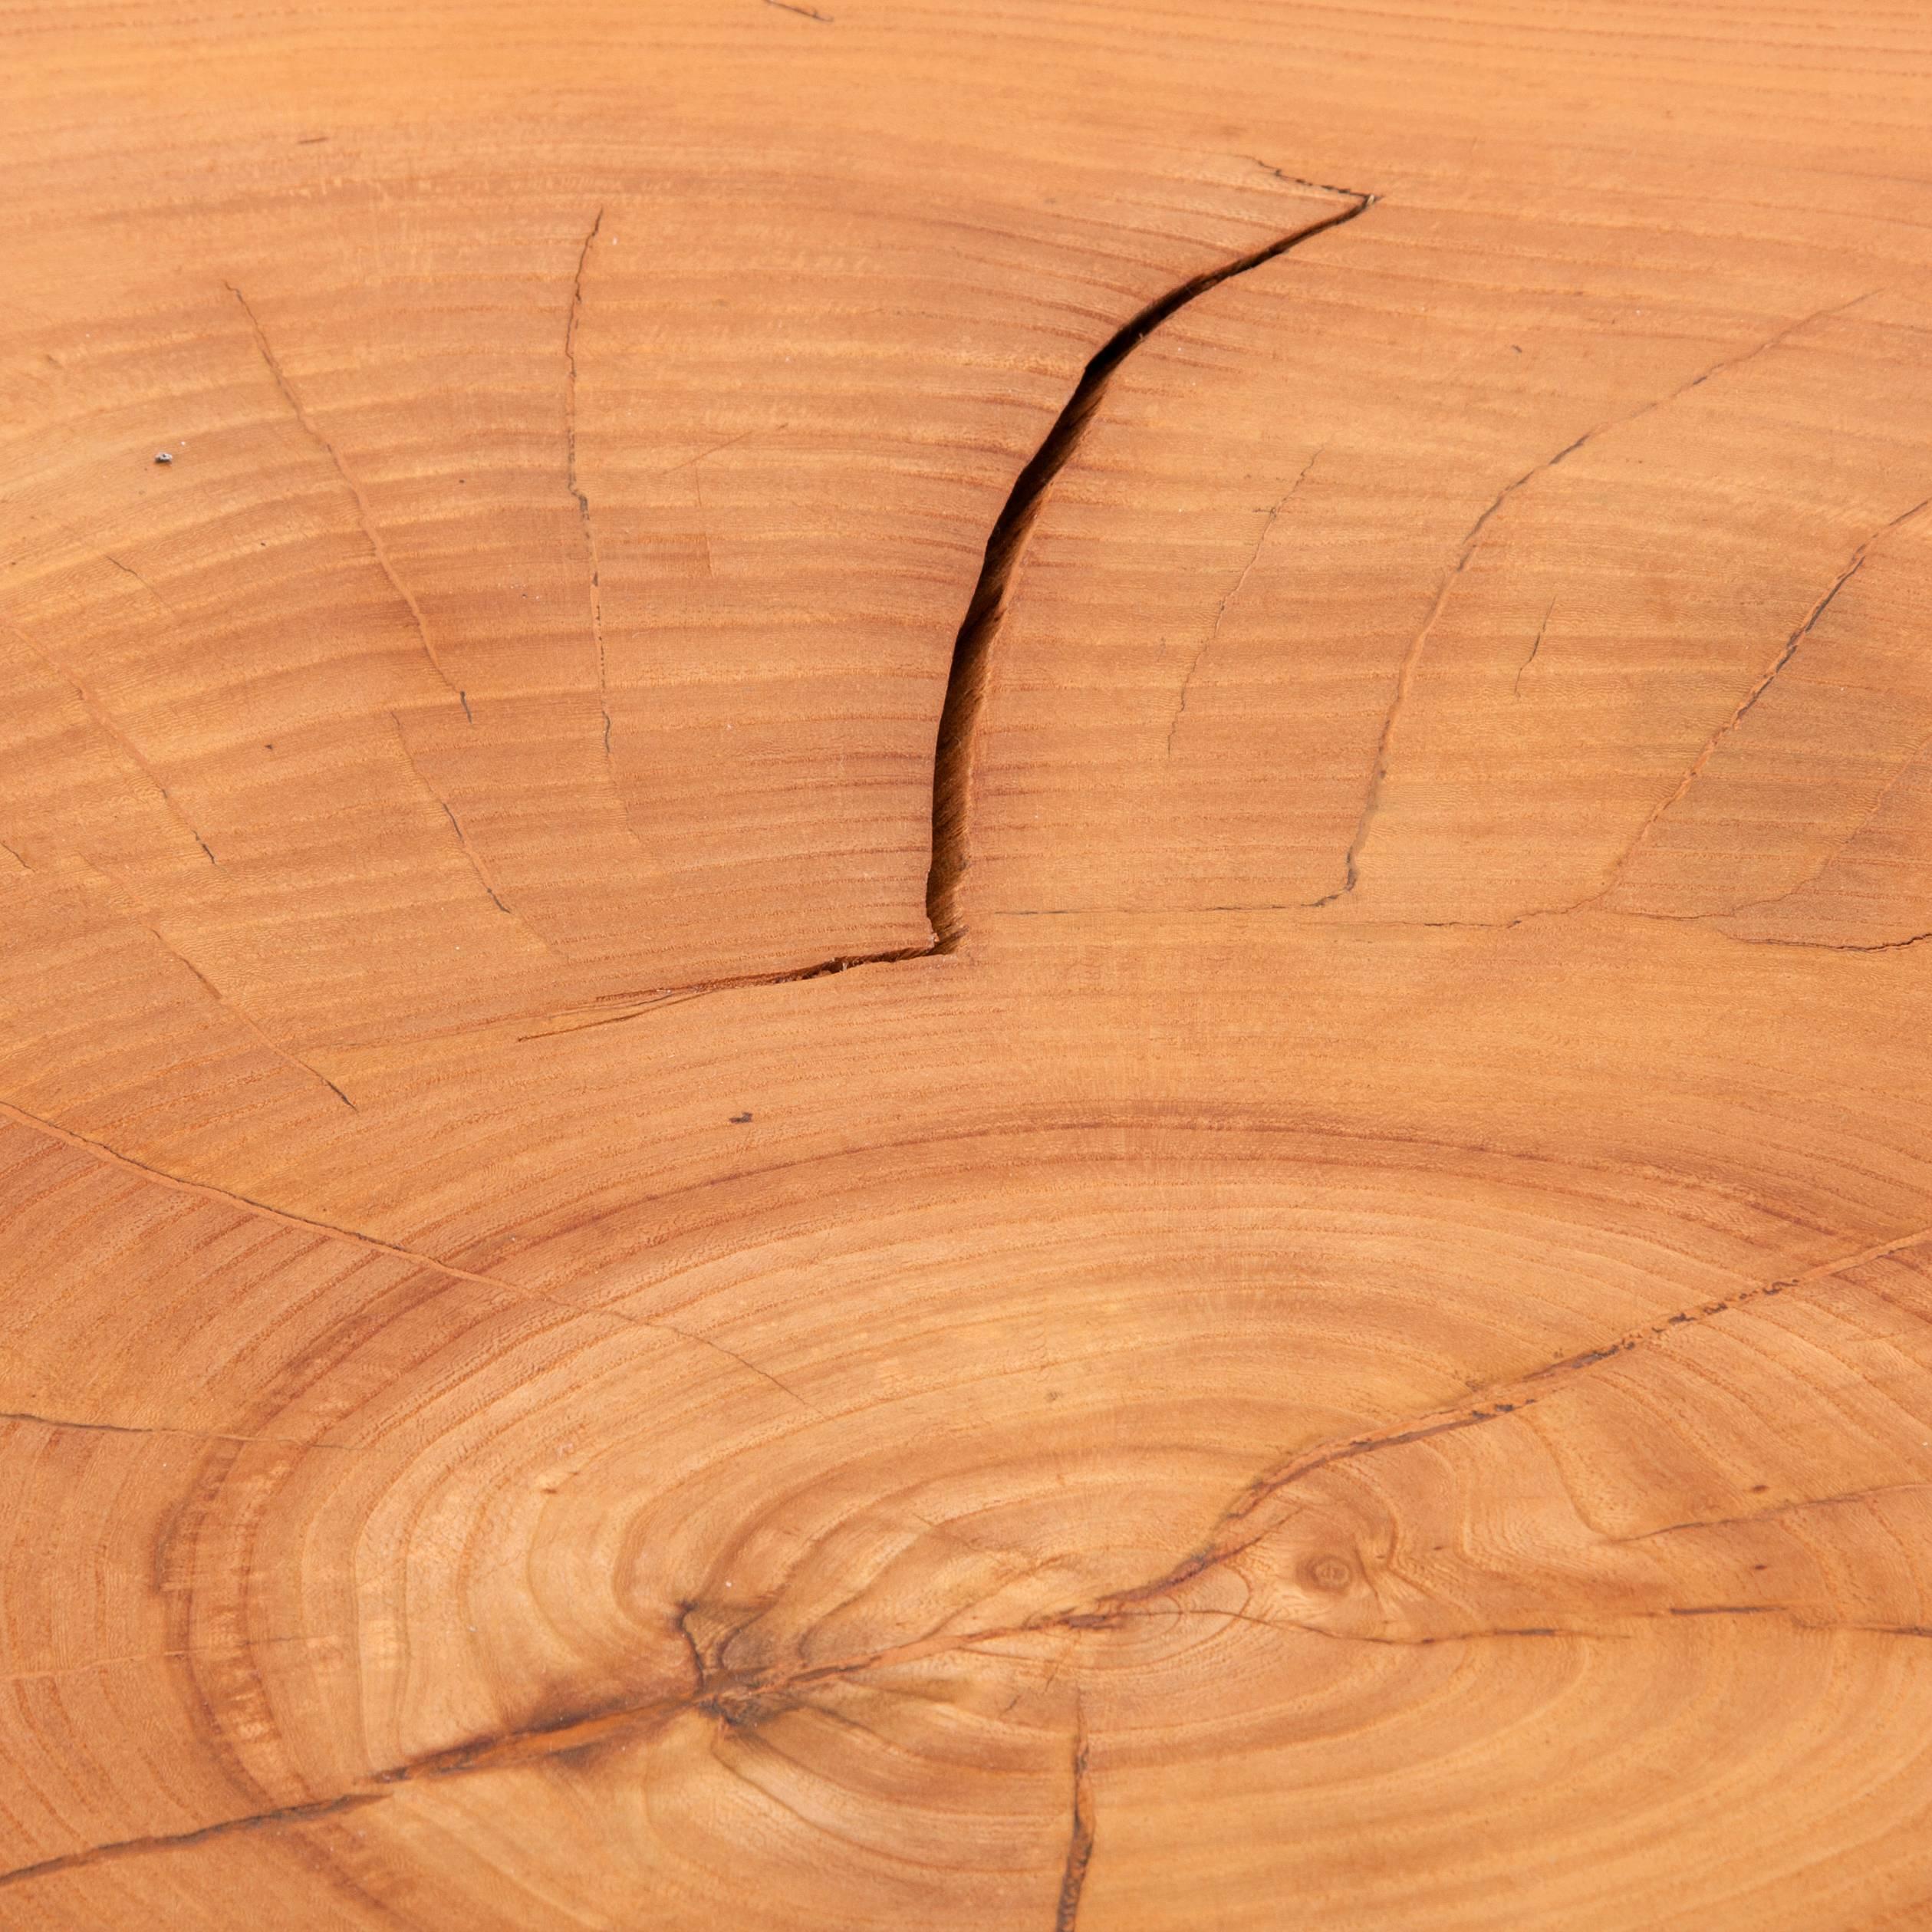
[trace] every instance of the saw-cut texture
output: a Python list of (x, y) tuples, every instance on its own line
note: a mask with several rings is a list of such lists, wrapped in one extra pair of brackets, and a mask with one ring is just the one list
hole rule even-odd
[(1879, 1932), (1932, 1924), (1932, 608), (1931, 206), (1922, 176), (1932, 28), (1896, 9), (1625, 5), (611, 3), (186, 7), (21, 5), (2, 67), (0, 538), (0, 1924), (56, 1932)]

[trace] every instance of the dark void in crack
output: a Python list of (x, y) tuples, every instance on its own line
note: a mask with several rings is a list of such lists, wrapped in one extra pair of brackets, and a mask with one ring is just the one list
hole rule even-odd
[(1127, 321), (1093, 357), (1033, 457), (1017, 478), (990, 533), (977, 583), (955, 643), (934, 758), (932, 844), (926, 905), (934, 937), (927, 953), (950, 953), (964, 935), (957, 894), (966, 865), (970, 781), (976, 735), (986, 699), (991, 647), (1004, 620), (1015, 565), (1025, 548), (1047, 493), (1075, 451), (1117, 369), (1128, 355), (1173, 315), (1206, 292), (1362, 214), (1377, 199), (1374, 195), (1323, 189), (1350, 195), (1347, 206), (1244, 255), (1189, 279), (1156, 299)]
[(932, 936), (925, 946), (836, 957), (793, 968), (660, 988), (627, 997), (624, 1008), (588, 1023), (605, 1025), (625, 1021), (672, 1001), (734, 987), (791, 983), (864, 966), (917, 959), (953, 952), (965, 934), (958, 894), (968, 864), (970, 789), (977, 735), (986, 702), (992, 649), (1008, 608), (1012, 581), (1050, 488), (1075, 452), (1115, 373), (1124, 359), (1173, 314), (1210, 290), (1358, 217), (1377, 202), (1377, 196), (1302, 181), (1271, 167), (1268, 170), (1300, 186), (1342, 198), (1346, 205), (1249, 253), (1191, 278), (1160, 295), (1134, 315), (1093, 355), (1032, 459), (1019, 472), (990, 531), (978, 578), (955, 642), (938, 730), (933, 763), (931, 855), (925, 900)]

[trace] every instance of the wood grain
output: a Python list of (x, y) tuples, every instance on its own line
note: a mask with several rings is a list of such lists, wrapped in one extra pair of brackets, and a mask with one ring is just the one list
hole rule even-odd
[(720, 0), (245, 8), (21, 0), (5, 15), (0, 536), (0, 1924), (35, 1928), (946, 1928), (1894, 1932), (1932, 1920), (1932, 676), (1930, 25), (1884, 6), (1348, 5)]

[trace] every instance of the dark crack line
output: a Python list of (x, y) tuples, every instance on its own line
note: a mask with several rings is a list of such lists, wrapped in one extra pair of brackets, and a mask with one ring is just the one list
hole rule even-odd
[[(1242, 157), (1272, 176), (1292, 185), (1311, 191), (1351, 199), (1364, 199), (1358, 191), (1296, 176), (1259, 157), (1247, 156)], [(1371, 200), (1376, 198), (1370, 196), (1365, 199)]]
[[(392, 1766), (339, 1796), (216, 1823), (187, 1833), (120, 1841), (0, 1874), (1, 1887), (101, 1861), (181, 1848), (229, 1833), (281, 1824), (301, 1824), (380, 1800), (404, 1784), (482, 1773), (595, 1749), (695, 1713), (729, 1726), (757, 1708), (790, 1702), (818, 1685), (1009, 1639), (1101, 1631), (1153, 1614), (1233, 1619), (1344, 1642), (1414, 1647), (1476, 1641), (1615, 1637), (1618, 1632), (1539, 1624), (1409, 1637), (1329, 1629), (1302, 1620), (1264, 1618), (1217, 1605), (1144, 1607), (1207, 1570), (1225, 1564), (1282, 1525), (1279, 1518), (1239, 1539), (1216, 1539), (1152, 1582), (1008, 1624), (950, 1633), (945, 1624), (893, 1645), (790, 1670), (732, 1671), (706, 1656), (689, 1624), (694, 1605), (679, 1605), (674, 1623), (690, 1660), (689, 1686), (650, 1698), (606, 1704), (478, 1739)], [(1924, 1228), (1654, 1324), (1607, 1345), (1547, 1366), (1490, 1392), (1486, 1406), (1466, 1412), (1424, 1417), (1304, 1451), (1256, 1479), (1222, 1515), (1224, 1526), (1244, 1520), (1272, 1494), (1315, 1470), (1374, 1452), (1465, 1430), (1532, 1406), (1551, 1384), (1563, 1381), (1671, 1331), (1931, 1241), (1932, 1229)], [(1094, 1818), (1084, 1717), (1076, 1700), (1071, 1823), (1055, 1932), (1072, 1932), (1094, 1843)], [(1689, 1605), (1631, 1614), (1645, 1619), (1780, 1615), (1802, 1629), (1932, 1640), (1932, 1628), (1917, 1624), (1815, 1624), (1782, 1605)]]
[(935, 950), (930, 944), (873, 954), (837, 956), (803, 967), (780, 969), (683, 983), (623, 996), (606, 1002), (611, 1010), (599, 1012), (587, 1009), (551, 1016), (568, 1022), (517, 1036), (519, 1043), (627, 1022), (648, 1012), (719, 992), (803, 982), (838, 974), (858, 967), (902, 962), (930, 957)]
[(1703, 773), (1726, 738), (1741, 725), (1839, 596), (1863, 568), (1871, 549), (1882, 539), (1932, 506), (1932, 499), (1927, 497), (1892, 518), (1862, 540), (1799, 624), (1792, 631), (1772, 662), (1760, 673), (1731, 716), (1713, 732), (1672, 793), (1654, 809), (1614, 871), (1605, 890), (1610, 891), (1646, 846), (1655, 831)]
[[(654, 472), (660, 476), (673, 474), (701, 464), (712, 457), (739, 445), (758, 433), (762, 426), (755, 424)], [(782, 423), (775, 425), (774, 433), (788, 427), (788, 423)]]
[(1555, 1624), (1466, 1629), (1410, 1636), (1337, 1628), (1289, 1616), (1266, 1616), (1217, 1605), (1188, 1605), (1168, 1604), (1147, 1608), (1114, 1609), (1103, 1617), (1065, 1619), (1083, 1628), (1105, 1629), (1132, 1621), (1196, 1618), (1243, 1624), (1263, 1629), (1312, 1636), (1328, 1642), (1409, 1650), (1449, 1645), (1553, 1639), (1626, 1641), (1625, 1634), (1593, 1627)]
[(143, 922), (144, 927), (164, 950), (186, 969), (219, 1007), (231, 1015), (259, 1043), (285, 1064), (298, 1070), (321, 1083), (350, 1111), (358, 1111), (356, 1104), (339, 1085), (318, 1068), (277, 1042), (244, 1008), (227, 997), (189, 957), (180, 951), (153, 925)]
[[(621, 1328), (657, 1332), (731, 1361), (824, 1420), (833, 1419), (771, 1374), (719, 1342), (657, 1318), (636, 1315), (615, 1306), (574, 1302), (563, 1296), (482, 1273), (356, 1229), (303, 1216), (219, 1187), (187, 1179), (135, 1158), (102, 1142), (0, 1099), (0, 1120), (8, 1121), (143, 1177), (233, 1210), (242, 1210), (297, 1231), (344, 1242), (456, 1281), (485, 1288), (517, 1302), (553, 1309), (569, 1318), (614, 1324)], [(360, 1446), (289, 1442), (291, 1447), (354, 1449)], [(237, 1438), (268, 1442), (270, 1438)], [(48, 1420), (27, 1415), (25, 1420)]]
[(1055, 1932), (1075, 1932), (1081, 1897), (1095, 1840), (1093, 1800), (1089, 1772), (1089, 1744), (1083, 1713), (1076, 1695), (1071, 1769), (1071, 1822), (1055, 1921)]
[(1855, 1269), (1932, 1242), (1932, 1229), (1920, 1229), (1779, 1279), (1753, 1285), (1730, 1297), (1677, 1312), (1598, 1346), (1478, 1391), (1473, 1405), (1437, 1411), (1355, 1437), (1298, 1451), (1259, 1475), (1225, 1507), (1213, 1528), (1196, 1549), (1157, 1579), (1098, 1599), (1100, 1614), (1166, 1595), (1206, 1572), (1225, 1565), (1281, 1527), (1282, 1519), (1268, 1509), (1283, 1490), (1321, 1470), (1387, 1450), (1465, 1431), (1527, 1410), (1596, 1366), (1666, 1338), (1676, 1329), (1733, 1313), (1756, 1302)]
[[(952, 953), (966, 935), (957, 903), (959, 887), (969, 863), (967, 830), (973, 762), (987, 691), (992, 646), (1004, 621), (1016, 566), (1025, 553), (1045, 496), (1077, 449), (1115, 371), (1128, 355), (1174, 314), (1205, 293), (1360, 216), (1377, 202), (1377, 195), (1308, 183), (1269, 168), (1294, 185), (1345, 199), (1348, 205), (1232, 261), (1195, 275), (1156, 298), (1127, 321), (1093, 355), (1029, 461), (1018, 474), (989, 531), (978, 578), (955, 640), (936, 741), (933, 769), (932, 834), (925, 905), (932, 936), (922, 946), (839, 957), (796, 968), (662, 988), (633, 996), (626, 1010), (583, 1019), (580, 1027), (617, 1024), (680, 1000), (734, 987), (789, 983), (864, 966), (906, 962)], [(571, 374), (571, 488), (587, 525), (588, 510), (574, 472), (574, 360)]]
[(341, 1815), (378, 1802), (387, 1794), (381, 1792), (359, 1792), (308, 1803), (294, 1805), (222, 1821), (186, 1832), (144, 1836), (114, 1841), (54, 1857), (0, 1874), (0, 1888), (58, 1874), (83, 1866), (194, 1845), (225, 1836), (280, 1825), (303, 1823)]
[(694, 1704), (704, 1696), (710, 1678), (711, 1667), (690, 1626), (690, 1618), (696, 1606), (688, 1602), (679, 1605), (674, 1624), (687, 1650), (692, 1664), (693, 1683), (690, 1697)]
[(1436, 596), (1397, 669), (1394, 691), (1378, 735), (1362, 807), (1344, 858), (1343, 881), (1336, 889), (1306, 903), (1308, 910), (1321, 909), (1352, 894), (1358, 884), (1360, 864), (1381, 805), (1399, 716), (1407, 703), (1430, 637), (1459, 582), (1479, 547), (1487, 527), (1519, 491), (1601, 438), (1669, 406), (1719, 374), (1745, 364), (1780, 344), (1802, 327), (1850, 308), (1877, 291), (1870, 291), (1797, 318), (1749, 349), (1723, 357), (1666, 394), (1587, 430), (1547, 458), (1541, 459), (1499, 490), (1466, 531), (1456, 555), (1439, 584)]
[(1753, 1526), (1777, 1522), (1790, 1516), (1811, 1510), (1874, 1502), (1881, 1498), (1896, 1495), (1922, 1493), (1932, 1487), (1932, 1483), (1907, 1482), (1813, 1496), (1801, 1497), (1746, 1515), (1687, 1520), (1608, 1540), (1623, 1545), (1690, 1532)]
[[(1746, 945), (1860, 954), (1873, 954), (1910, 950), (1932, 939), (1931, 930), (1880, 941), (1858, 942), (1802, 938), (1782, 935), (1755, 935), (1729, 931), (1713, 922), (1738, 916), (1736, 913), (1723, 910), (1707, 913), (1677, 914), (1612, 908), (1614, 917), (1682, 925), (1707, 925), (1729, 943)], [(1546, 909), (1553, 914), (1581, 910), (1581, 907)], [(1592, 905), (1604, 895), (1601, 892), (1582, 904)]]
[(1016, 566), (1026, 549), (1047, 493), (1078, 447), (1117, 369), (1130, 354), (1177, 312), (1213, 289), (1357, 218), (1377, 203), (1373, 194), (1348, 192), (1351, 205), (1232, 262), (1191, 278), (1151, 302), (1126, 324), (1094, 355), (1031, 461), (1019, 473), (990, 533), (979, 577), (956, 641), (935, 751), (932, 852), (926, 900), (934, 953), (950, 953), (965, 935), (956, 901), (960, 884), (970, 862), (968, 836), (971, 782), (978, 732), (987, 695), (992, 646), (1003, 624)]
[(656, 1328), (692, 1345), (703, 1348), (732, 1362), (781, 1393), (797, 1405), (824, 1421), (834, 1420), (828, 1413), (793, 1389), (777, 1376), (763, 1368), (736, 1351), (707, 1335), (678, 1326), (660, 1317), (640, 1318), (639, 1324)]
[(486, 1288), (515, 1300), (543, 1303), (577, 1316), (626, 1319), (615, 1311), (575, 1304), (492, 1275), (469, 1269), (426, 1252), (390, 1242), (370, 1233), (297, 1213), (219, 1186), (197, 1181), (152, 1165), (92, 1137), (0, 1099), (0, 1118), (42, 1134), (67, 1146), (148, 1180), (227, 1208), (258, 1216), (300, 1233), (349, 1243), (416, 1268), (429, 1270), (449, 1279)]
[(365, 1453), (361, 1446), (203, 1430), (166, 1425), (139, 1425), (44, 1415), (31, 1412), (0, 1410), (0, 1424), (35, 1425), (53, 1431), (75, 1431), (138, 1437), (179, 1437), (193, 1440), (282, 1448), (298, 1451), (327, 1450), (351, 1453)]
[(463, 856), (481, 888), (499, 912), (517, 923), (535, 943), (555, 957), (555, 949), (522, 918), (502, 897), (450, 805), (421, 769), (410, 746), (399, 716), (393, 710), (388, 713), (402, 753), (416, 779), (444, 813)]
[(604, 750), (609, 756), (611, 720), (609, 709), (607, 655), (604, 635), (599, 551), (588, 496), (581, 485), (578, 465), (578, 370), (577, 341), (582, 312), (584, 281), (592, 248), (601, 229), (604, 209), (600, 206), (583, 241), (574, 275), (564, 333), (566, 485), (577, 505), (589, 571), (590, 606)]
[(1852, 953), (1873, 953), (1907, 950), (1932, 939), (1932, 930), (1891, 940), (1859, 943), (1792, 939), (1762, 939), (1733, 933), (1726, 936), (1742, 943), (1789, 946), (1808, 950), (1822, 950)]
[(248, 321), (259, 356), (301, 429), (326, 454), (338, 478), (352, 499), (363, 534), (380, 569), (411, 617), (423, 651), (435, 673), (453, 696), (458, 690), (444, 668), (433, 643), (420, 607), (395, 571), (364, 495), (334, 444), (309, 416), (277, 357), (253, 308), (237, 285), (225, 283)]
[[(380, 1801), (407, 1785), (473, 1776), (592, 1751), (607, 1743), (624, 1743), (684, 1716), (699, 1714), (722, 1726), (736, 1726), (760, 1708), (781, 1706), (816, 1686), (1010, 1638), (1103, 1631), (1154, 1614), (1236, 1621), (1339, 1642), (1410, 1649), (1490, 1641), (1558, 1640), (1615, 1641), (1624, 1634), (1598, 1628), (1542, 1625), (1453, 1631), (1411, 1637), (1332, 1629), (1300, 1620), (1265, 1618), (1216, 1605), (1144, 1610), (1104, 1598), (1112, 1608), (1045, 1614), (1017, 1624), (947, 1636), (938, 1634), (788, 1673), (732, 1673), (706, 1658), (689, 1625), (692, 1605), (680, 1605), (674, 1623), (690, 1660), (689, 1687), (646, 1700), (605, 1705), (482, 1738), (380, 1771), (339, 1795), (225, 1820), (186, 1832), (116, 1841), (0, 1873), (2, 1888), (94, 1863), (180, 1848), (236, 1832), (281, 1825), (301, 1825)], [(1077, 1700), (1072, 1766), (1072, 1819), (1058, 1899), (1055, 1932), (1072, 1932), (1096, 1838), (1088, 1734)], [(1679, 1605), (1626, 1614), (1639, 1621), (1740, 1617), (1781, 1617), (1799, 1631), (1863, 1634), (1904, 1640), (1932, 1640), (1932, 1626), (1812, 1622), (1785, 1605)]]
[(104, 560), (118, 571), (133, 579), (173, 616), (179, 616), (174, 607), (141, 572), (126, 562), (117, 555), (104, 550), (100, 554)]
[(633, 818), (630, 805), (617, 781), (614, 765), (607, 653), (602, 597), (601, 552), (591, 502), (581, 474), (579, 459), (579, 370), (578, 340), (584, 308), (585, 278), (606, 210), (599, 207), (583, 239), (572, 279), (564, 329), (564, 426), (567, 490), (577, 507), (588, 575), (588, 601), (595, 663), (601, 749), (607, 778), (613, 788), (627, 835), (641, 849), (648, 851)]
[(66, 685), (91, 721), (119, 748), (156, 792), (170, 816), (193, 839), (211, 866), (220, 871), (219, 861), (196, 826), (174, 798), (161, 775), (134, 741), (95, 700), (89, 690), (38, 647), (16, 625), (11, 627), (51, 676)]
[(1831, 1634), (1861, 1634), (1911, 1640), (1932, 1640), (1932, 1627), (1922, 1625), (1822, 1622), (1805, 1617), (1791, 1606), (1779, 1604), (1723, 1604), (1667, 1607), (1661, 1610), (1632, 1612), (1632, 1615), (1650, 1621), (1667, 1618), (1774, 1617), (1783, 1618), (1796, 1631)]
[(1264, 522), (1253, 547), (1235, 581), (1218, 604), (1207, 635), (1197, 649), (1184, 676), (1167, 736), (1164, 755), (1171, 762), (1178, 730), (1187, 713), (1192, 687), (1210, 652), (1219, 637), (1228, 609), (1238, 599), (1255, 567), (1281, 512), (1297, 492), (1321, 453), (1318, 449), (1308, 460), (1288, 491), (1266, 512)]
[[(250, 1012), (227, 996), (157, 925), (130, 913), (130, 924), (138, 927), (191, 978), (239, 1027), (285, 1065), (320, 1082), (353, 1114), (362, 1110), (318, 1066), (312, 1066), (298, 1053), (291, 1053), (268, 1032)], [(95, 866), (89, 866), (89, 871), (115, 887), (120, 882)], [(209, 852), (209, 861), (215, 861), (215, 855), (202, 844), (202, 852)]]
[(1791, 885), (1766, 897), (1742, 902), (1720, 912), (1696, 916), (1703, 919), (1735, 918), (1746, 913), (1763, 910), (1783, 903), (1818, 881), (1872, 826), (1900, 788), (1916, 769), (1919, 760), (1932, 745), (1932, 733), (1919, 739), (1857, 821), (1827, 854)]
[(1522, 677), (1535, 660), (1547, 630), (1548, 624), (1553, 613), (1555, 600), (1552, 599), (1535, 635), (1530, 651), (1516, 672), (1512, 688), (1512, 697), (1520, 699)]

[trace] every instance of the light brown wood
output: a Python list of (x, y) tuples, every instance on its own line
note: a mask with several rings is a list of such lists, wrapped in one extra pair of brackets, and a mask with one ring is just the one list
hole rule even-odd
[(255, 7), (32, 4), (8, 10), (0, 412), (0, 1924), (37, 1928), (1055, 1928), (1290, 1932), (1892, 1932), (1932, 1923), (1932, 390), (1931, 21), (1880, 5), (941, 5), (870, 0)]

